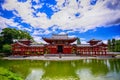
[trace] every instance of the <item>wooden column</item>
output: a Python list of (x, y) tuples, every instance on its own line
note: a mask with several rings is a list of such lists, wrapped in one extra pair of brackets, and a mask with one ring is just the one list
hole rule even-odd
[(102, 56), (104, 53), (104, 48), (102, 46)]
[(93, 48), (91, 48), (91, 55), (93, 55)]
[(83, 47), (83, 54), (86, 55), (85, 50)]
[(106, 48), (104, 49), (105, 51), (105, 56), (106, 54)]
[(94, 47), (92, 50), (92, 55), (94, 55)]
[(97, 53), (96, 47), (95, 46), (95, 56)]

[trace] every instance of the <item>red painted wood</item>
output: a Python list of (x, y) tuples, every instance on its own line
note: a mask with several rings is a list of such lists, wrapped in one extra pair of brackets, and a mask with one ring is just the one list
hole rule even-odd
[[(58, 43), (53, 45), (51, 41), (51, 44), (46, 45), (42, 47), (36, 47), (38, 46), (32, 47), (28, 46), (28, 44), (30, 44), (30, 41), (24, 41), (20, 42), (24, 44), (27, 45), (27, 46), (26, 46), (16, 43), (12, 44), (12, 51), (13, 55), (30, 55), (35, 56), (42, 55), (39, 53), (44, 53), (45, 51), (45, 49), (47, 49), (49, 54), (55, 54), (59, 52), (57, 52), (58, 50), (58, 45), (61, 45), (63, 48), (63, 54), (71, 54), (72, 53), (72, 49), (75, 48), (75, 52), (77, 52), (77, 54), (84, 55), (92, 55), (90, 56), (99, 55), (106, 55), (107, 54), (107, 50), (106, 46), (108, 45), (101, 43), (103, 44), (97, 45), (99, 46), (85, 47), (86, 46), (79, 47), (72, 45), (71, 46), (69, 42), (69, 44), (65, 44), (66, 41), (64, 40), (60, 41), (56, 41), (54, 42)], [(97, 43), (96, 41), (95, 43), (92, 41), (90, 41), (91, 46), (92, 45)], [(29, 54), (25, 54), (28, 53), (29, 52)]]

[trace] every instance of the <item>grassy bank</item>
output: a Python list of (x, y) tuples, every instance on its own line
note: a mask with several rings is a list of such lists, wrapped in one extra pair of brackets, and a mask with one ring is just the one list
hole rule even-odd
[(2, 67), (0, 67), (0, 80), (23, 80), (20, 76), (15, 73), (14, 73), (9, 70)]

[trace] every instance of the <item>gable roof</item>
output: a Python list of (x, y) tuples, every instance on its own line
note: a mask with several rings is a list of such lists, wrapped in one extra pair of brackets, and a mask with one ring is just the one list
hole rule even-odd
[(17, 42), (11, 45), (16, 45), (16, 44), (26, 47), (27, 47), (29, 46), (20, 42)]
[(101, 42), (101, 40), (93, 39), (92, 39), (88, 41), (88, 43), (95, 42)]

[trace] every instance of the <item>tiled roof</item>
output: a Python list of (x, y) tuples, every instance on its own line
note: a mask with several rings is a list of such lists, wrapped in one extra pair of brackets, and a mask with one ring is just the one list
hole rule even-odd
[(104, 44), (101, 40), (101, 42), (96, 43), (98, 44), (92, 45), (94, 46), (105, 45), (107, 46), (107, 44)]
[(52, 40), (66, 40), (77, 39), (74, 37), (68, 37), (68, 34), (53, 34), (51, 38), (47, 38), (43, 37), (43, 39)]
[(34, 44), (30, 45), (30, 47), (44, 47), (44, 45), (40, 44)]
[(91, 39), (92, 40), (88, 41), (88, 43), (91, 42), (101, 42), (101, 40)]
[(29, 40), (25, 38), (26, 39), (21, 39), (18, 41), (31, 41)]
[(20, 42), (17, 42), (18, 44), (26, 47), (43, 47), (45, 45), (41, 44), (33, 44), (27, 45)]
[(18, 44), (23, 46), (27, 47), (29, 46), (20, 42), (17, 42)]
[(81, 44), (79, 45), (75, 45), (78, 47), (93, 47), (89, 44)]
[(56, 35), (58, 34), (53, 34), (52, 37), (52, 39), (68, 39), (68, 35), (66, 34), (62, 34)]

